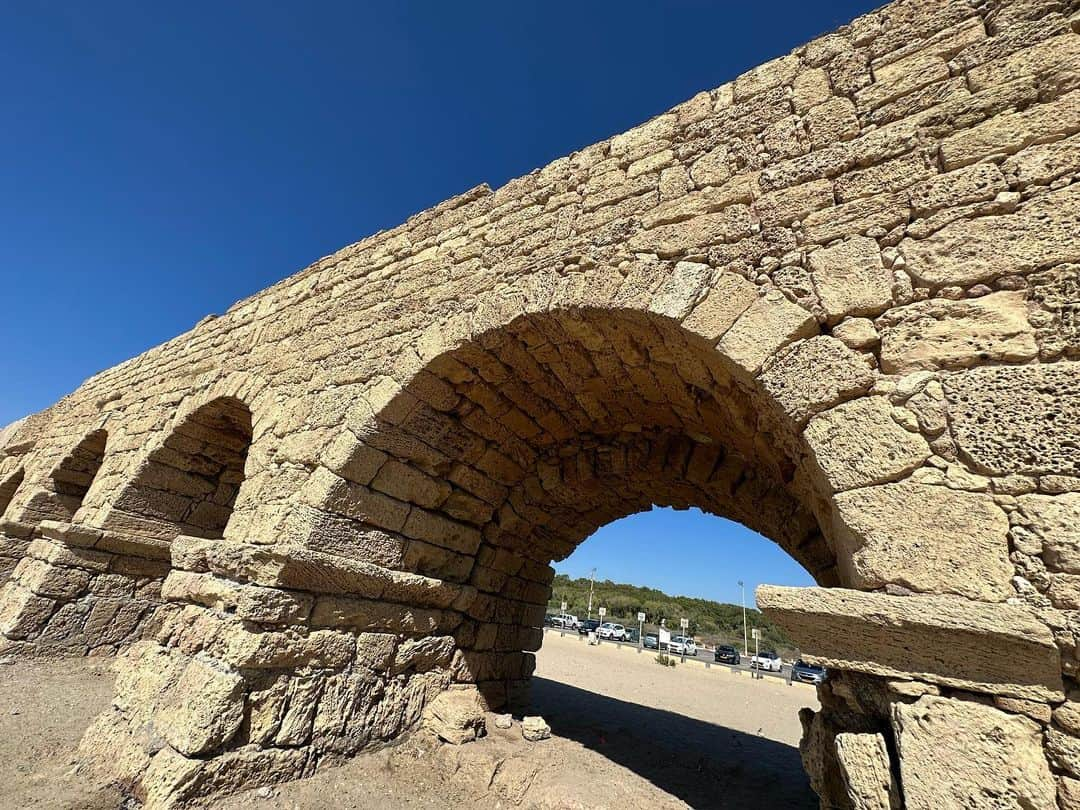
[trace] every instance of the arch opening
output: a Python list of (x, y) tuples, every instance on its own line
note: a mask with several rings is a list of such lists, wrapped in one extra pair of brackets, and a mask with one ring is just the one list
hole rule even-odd
[(201, 406), (179, 421), (161, 445), (150, 454), (131, 482), (118, 497), (105, 521), (107, 527), (131, 531), (137, 534), (168, 540), (182, 534), (214, 539), (223, 536), (244, 477), (244, 471), (252, 436), (252, 415), (247, 405), (233, 397), (220, 397)]
[(2, 518), (24, 479), (25, 475), (24, 467), (20, 467), (0, 482), (0, 518)]
[(50, 483), (53, 495), (44, 509), (52, 519), (71, 520), (82, 504), (104, 460), (108, 434), (105, 429), (97, 429), (86, 435), (76, 446), (56, 467), (50, 475)]

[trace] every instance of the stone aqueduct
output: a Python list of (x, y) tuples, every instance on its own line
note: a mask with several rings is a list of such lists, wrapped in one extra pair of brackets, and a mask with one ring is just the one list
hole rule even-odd
[(477, 689), (491, 708), (519, 701), (532, 671), (553, 568), (599, 525), (654, 504), (701, 507), (767, 534), (814, 574), (822, 589), (761, 588), (758, 601), (837, 674), (821, 691), (822, 711), (804, 716), (803, 758), (825, 808), (1080, 808), (1080, 653), (1080, 3), (1075, 0), (900, 0), (638, 126), (493, 190), (481, 186), (326, 258), (163, 345), (88, 380), (76, 392), (0, 434), (3, 577), (0, 623), (7, 654), (122, 654), (114, 702), (87, 733), (82, 750), (152, 807), (177, 806), (221, 790), (300, 777), (414, 727), (428, 701), (445, 689)]

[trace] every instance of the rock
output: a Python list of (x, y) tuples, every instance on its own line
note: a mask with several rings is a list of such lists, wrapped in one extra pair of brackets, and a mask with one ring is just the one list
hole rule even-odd
[(971, 702), (924, 696), (913, 704), (894, 704), (892, 720), (900, 762), (901, 780), (907, 807), (911, 810), (969, 810), (976, 807), (1013, 808), (1017, 810), (1053, 810), (1056, 806), (1056, 785), (1043, 753), (1041, 728), (1030, 719)]
[(757, 287), (745, 279), (733, 273), (726, 273), (721, 276), (703, 301), (695, 307), (683, 322), (683, 327), (713, 342), (717, 341), (758, 298)]
[(975, 602), (948, 596), (895, 596), (836, 588), (786, 588), (760, 585), (756, 593), (759, 608), (791, 635), (805, 656), (832, 668), (852, 670), (894, 679), (910, 679), (988, 694), (1027, 699), (1042, 702), (1060, 702), (1064, 696), (1061, 675), (1061, 657), (1051, 631), (1027, 606)]
[(896, 480), (919, 466), (932, 454), (926, 442), (919, 434), (910, 432), (899, 425), (892, 416), (892, 407), (884, 397), (866, 396), (839, 405), (814, 417), (807, 426), (804, 432), (816, 473), (824, 479), (828, 488), (835, 492)]
[(529, 741), (538, 741), (550, 738), (551, 734), (550, 727), (541, 716), (525, 716), (522, 722), (522, 734), (524, 738)]
[(245, 681), (240, 675), (207, 658), (194, 658), (186, 666), (175, 685), (164, 696), (154, 718), (154, 725), (165, 740), (178, 751), (187, 756), (197, 756), (219, 748), (231, 739), (238, 729), (244, 715)]
[(819, 335), (795, 344), (781, 355), (760, 376), (762, 385), (795, 423), (801, 424), (814, 415), (843, 401), (864, 393), (873, 385), (875, 376), (862, 357), (831, 336)]
[(1019, 535), (1023, 535), (1023, 542), (1036, 554), (1041, 554), (1045, 563), (1051, 570), (1080, 575), (1080, 493), (1068, 493), (1055, 496), (1034, 494), (1022, 495), (1017, 500), (1018, 510), (1011, 518), (1014, 543)]
[(835, 534), (843, 568), (847, 571), (850, 583), (861, 588), (878, 588), (890, 581), (920, 592), (951, 593), (985, 601), (1002, 601), (1013, 593), (1009, 581), (1014, 571), (1008, 557), (1008, 519), (990, 496), (923, 484), (903, 482), (846, 491), (836, 496)]
[(833, 246), (819, 249), (809, 253), (808, 261), (815, 288), (830, 321), (835, 322), (846, 316), (877, 315), (892, 304), (893, 272), (884, 266), (877, 242), (870, 238), (858, 236), (847, 239)]
[(837, 758), (853, 810), (898, 810), (901, 805), (892, 774), (889, 756), (884, 738), (879, 734), (840, 733), (835, 738)]
[(958, 301), (929, 299), (893, 309), (878, 321), (881, 343), (881, 363), (883, 371), (890, 374), (904, 374), (918, 369), (963, 368), (987, 361), (1020, 362), (1032, 359), (1037, 353), (1034, 330), (1028, 320), (1026, 303), (1023, 292), (1003, 291), (977, 298)]
[(512, 727), (513, 723), (513, 717), (509, 714), (501, 714), (496, 716), (495, 722), (495, 726), (500, 729), (508, 729)]
[(1080, 454), (1075, 452), (1076, 425), (1080, 423), (1080, 376), (1070, 363), (1044, 365), (985, 367), (946, 376), (943, 380), (952, 433), (960, 450), (970, 461), (976, 472), (995, 475), (1069, 475), (1080, 478)]
[(798, 339), (810, 337), (817, 332), (817, 324), (812, 314), (787, 300), (780, 292), (774, 290), (764, 296), (757, 298), (739, 317), (723, 336), (717, 347), (720, 352), (749, 374), (756, 374), (766, 360), (781, 348)]
[(871, 319), (856, 317), (849, 317), (835, 325), (832, 330), (832, 335), (849, 347), (858, 350), (867, 350), (875, 348), (880, 343), (880, 337)]
[(482, 699), (475, 689), (449, 689), (441, 693), (424, 709), (422, 722), (424, 727), (446, 742), (457, 745), (472, 741), (485, 734), (485, 707)]

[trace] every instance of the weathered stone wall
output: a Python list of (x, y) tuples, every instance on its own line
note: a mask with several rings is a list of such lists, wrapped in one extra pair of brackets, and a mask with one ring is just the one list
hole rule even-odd
[[(150, 804), (164, 806), (242, 784), (294, 778), (414, 727), (426, 703), (445, 688), (476, 689), (492, 707), (523, 697), (556, 561), (602, 524), (655, 503), (698, 507), (736, 519), (774, 539), (831, 591), (761, 596), (838, 675), (822, 692), (824, 711), (806, 719), (805, 761), (825, 806), (1078, 807), (1080, 724), (1071, 723), (1080, 586), (1080, 374), (1080, 182), (1080, 22), (1076, 0), (900, 0), (641, 125), (493, 190), (482, 186), (326, 258), (162, 346), (99, 375), (5, 439), (1, 556), (22, 559), (0, 597), (0, 629), (14, 651), (78, 653), (129, 646), (114, 703), (84, 742)], [(933, 756), (935, 748), (979, 743), (988, 764), (1024, 751), (1023, 773)], [(105, 435), (99, 470), (70, 464)], [(994, 658), (994, 644), (1032, 656), (1035, 662)], [(937, 740), (962, 724), (968, 737)]]

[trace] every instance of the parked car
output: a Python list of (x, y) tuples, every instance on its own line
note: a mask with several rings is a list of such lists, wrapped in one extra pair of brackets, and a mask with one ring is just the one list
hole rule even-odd
[(782, 660), (775, 651), (763, 651), (751, 657), (750, 668), (781, 673), (783, 668)]
[(581, 635), (587, 635), (588, 633), (597, 631), (601, 624), (599, 620), (595, 620), (588, 619), (578, 623), (578, 633)]
[(624, 641), (630, 643), (637, 643), (639, 639), (639, 630), (632, 628), (625, 628)]
[(646, 633), (643, 638), (643, 647), (647, 649), (659, 649), (660, 647), (658, 634), (654, 633)]
[(551, 617), (552, 626), (565, 629), (576, 629), (579, 623), (578, 619), (575, 615), (562, 613), (564, 614), (557, 614)]
[(684, 636), (673, 636), (668, 645), (668, 651), (677, 655), (697, 656), (697, 647), (696, 643), (692, 638)]
[(792, 680), (814, 684), (819, 684), (823, 682), (827, 675), (826, 671), (824, 667), (809, 664), (800, 659), (796, 661), (792, 668)]
[(612, 640), (625, 640), (626, 636), (626, 629), (622, 624), (606, 622), (600, 625), (597, 632), (600, 638)]
[(719, 663), (724, 663), (736, 665), (741, 664), (741, 656), (738, 650), (732, 646), (726, 645), (718, 645), (714, 652), (714, 660)]

